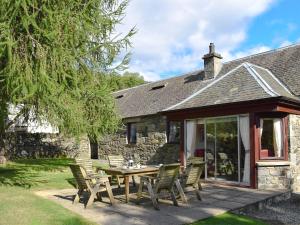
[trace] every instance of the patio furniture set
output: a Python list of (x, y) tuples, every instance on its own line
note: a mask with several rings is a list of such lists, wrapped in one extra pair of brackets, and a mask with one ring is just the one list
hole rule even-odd
[[(137, 205), (143, 196), (143, 188), (146, 188), (155, 209), (159, 210), (158, 201), (161, 191), (165, 191), (169, 192), (174, 205), (178, 206), (177, 198), (180, 197), (182, 202), (187, 203), (187, 199), (185, 195), (186, 187), (192, 186), (198, 199), (201, 200), (200, 190), (202, 189), (200, 181), (200, 178), (204, 170), (205, 163), (201, 157), (193, 157), (188, 160), (186, 168), (181, 167), (179, 163), (168, 164), (164, 165), (141, 166), (139, 162), (134, 166), (131, 159), (126, 165), (123, 157), (114, 155), (115, 156), (108, 156), (109, 168), (103, 167), (96, 167), (97, 172), (94, 172), (91, 159), (76, 159), (76, 164), (70, 164), (70, 167), (77, 184), (78, 191), (74, 198), (73, 203), (78, 203), (81, 196), (89, 196), (84, 199), (84, 206), (87, 207), (91, 206), (95, 199), (102, 201), (102, 192), (106, 192), (112, 205), (116, 203), (114, 199), (112, 188), (110, 184), (115, 176), (119, 189), (121, 185), (121, 179), (124, 179), (125, 191), (125, 201), (127, 204), (130, 200), (130, 178), (132, 178), (132, 182), (135, 187), (135, 178), (139, 177), (140, 181), (137, 193)], [(88, 193), (88, 195), (84, 195), (84, 193)]]

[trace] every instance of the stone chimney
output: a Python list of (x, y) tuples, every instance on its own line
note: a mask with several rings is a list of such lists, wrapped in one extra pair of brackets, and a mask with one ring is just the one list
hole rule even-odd
[(213, 79), (220, 71), (222, 67), (222, 64), (221, 59), (222, 59), (221, 55), (215, 52), (215, 47), (214, 43), (210, 43), (209, 48), (209, 53), (203, 56), (204, 64), (205, 79)]

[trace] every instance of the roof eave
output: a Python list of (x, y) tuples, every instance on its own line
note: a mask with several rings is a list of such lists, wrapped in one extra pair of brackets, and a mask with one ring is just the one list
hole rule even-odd
[(224, 107), (225, 106), (234, 106), (242, 104), (248, 105), (246, 104), (262, 104), (279, 103), (283, 104), (287, 106), (292, 106), (300, 109), (300, 98), (299, 100), (283, 96), (279, 96), (277, 97), (272, 97), (260, 99), (245, 101), (234, 102), (221, 104), (211, 105), (203, 106), (199, 106), (188, 108), (178, 109), (163, 111), (160, 112), (160, 114), (165, 115), (172, 113), (182, 112), (190, 110), (196, 111), (194, 110), (211, 109), (220, 109)]

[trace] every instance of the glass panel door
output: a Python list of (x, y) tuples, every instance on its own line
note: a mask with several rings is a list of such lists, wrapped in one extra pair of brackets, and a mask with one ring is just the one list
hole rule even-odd
[(215, 120), (207, 120), (206, 125), (206, 147), (205, 156), (207, 164), (206, 169), (206, 177), (208, 178), (215, 177), (216, 161), (215, 156), (216, 136), (215, 138), (216, 129), (216, 125), (214, 121)]
[(238, 127), (236, 116), (231, 118), (226, 118), (216, 119), (216, 178), (223, 180), (232, 181), (239, 181), (238, 171), (238, 152), (239, 154), (238, 147)]

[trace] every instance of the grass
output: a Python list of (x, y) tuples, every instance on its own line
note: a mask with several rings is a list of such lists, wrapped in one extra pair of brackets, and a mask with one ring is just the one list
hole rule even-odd
[(74, 180), (70, 171), (67, 164), (74, 162), (70, 159), (32, 159), (30, 160), (17, 160), (13, 162), (9, 162), (6, 166), (0, 166), (0, 185), (20, 187), (33, 190), (55, 189), (68, 188), (74, 187)]
[(233, 213), (224, 213), (224, 214), (217, 216), (213, 217), (190, 224), (193, 225), (267, 225), (267, 223), (262, 222), (264, 221), (259, 220), (244, 216), (232, 214)]
[(36, 159), (34, 160), (17, 160), (9, 163), (5, 166), (0, 166), (0, 197), (1, 201), (0, 208), (0, 225), (55, 225), (91, 225), (95, 223), (90, 222), (55, 203), (37, 196), (33, 192), (38, 190), (70, 188), (74, 187), (74, 180), (68, 166), (68, 164), (73, 162), (73, 160), (67, 159)]

